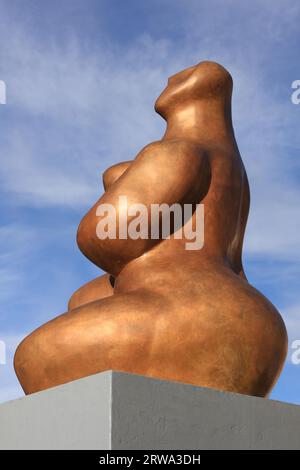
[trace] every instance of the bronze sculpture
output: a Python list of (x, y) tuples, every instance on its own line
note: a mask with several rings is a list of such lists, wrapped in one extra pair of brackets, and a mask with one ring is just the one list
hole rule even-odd
[[(242, 265), (242, 245), (249, 207), (249, 190), (247, 177), (234, 136), (231, 117), (232, 77), (221, 65), (206, 61), (185, 70), (169, 78), (168, 85), (156, 101), (155, 109), (167, 122), (166, 132), (161, 140), (146, 146), (132, 162), (126, 162), (109, 168), (103, 175), (105, 192), (80, 223), (77, 238), (79, 247), (88, 259), (108, 273), (92, 281), (74, 293), (69, 302), (69, 311), (37, 329), (20, 344), (15, 355), (15, 370), (26, 394), (31, 393), (102, 371), (111, 369), (257, 396), (267, 396), (278, 377), (285, 359), (287, 348), (286, 329), (279, 313), (267, 299), (247, 282)], [(176, 239), (173, 235), (168, 239), (98, 239), (96, 229), (99, 218), (96, 213), (99, 204), (112, 204), (119, 214), (123, 209), (119, 202), (121, 195), (126, 195), (130, 203), (141, 203), (148, 207), (154, 203), (205, 204), (205, 241), (203, 249), (186, 251), (184, 239)]]

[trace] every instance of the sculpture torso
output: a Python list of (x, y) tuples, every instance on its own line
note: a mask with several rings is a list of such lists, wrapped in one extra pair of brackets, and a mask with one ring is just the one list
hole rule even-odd
[[(115, 165), (104, 173), (105, 192), (81, 222), (78, 232), (78, 246), (89, 259), (112, 276), (99, 278), (76, 292), (70, 302), (69, 312), (33, 333), (20, 348), (17, 358), (17, 371), (25, 390), (29, 392), (103, 370), (113, 369), (243, 393), (264, 396), (270, 391), (280, 372), (286, 353), (286, 331), (280, 315), (272, 304), (246, 281), (241, 260), (243, 238), (249, 209), (249, 189), (246, 173), (231, 129), (227, 95), (228, 78), (224, 71), (214, 65), (203, 63), (173, 77), (158, 101), (161, 114), (166, 113), (171, 124), (162, 140), (146, 146), (133, 161)], [(96, 213), (99, 204), (112, 204), (118, 212), (123, 211), (118, 202), (120, 195), (126, 195), (130, 203), (157, 204), (204, 204), (204, 247), (199, 250), (186, 250), (186, 239), (139, 239), (99, 240), (95, 231), (99, 218)], [(44, 360), (39, 360), (40, 371), (38, 376), (29, 373), (30, 358), (29, 352), (45, 343), (45, 337), (55, 342), (50, 354), (45, 348)], [(68, 357), (68, 370), (59, 365), (59, 358)], [(204, 96), (198, 103), (200, 89)]]

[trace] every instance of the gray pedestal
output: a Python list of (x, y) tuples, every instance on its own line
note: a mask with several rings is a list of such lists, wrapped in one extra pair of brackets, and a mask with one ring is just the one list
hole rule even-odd
[(109, 371), (86, 378), (0, 405), (0, 449), (173, 449), (300, 449), (300, 406), (286, 404), (270, 400), (217, 391), (174, 382), (169, 382), (151, 379), (140, 376)]

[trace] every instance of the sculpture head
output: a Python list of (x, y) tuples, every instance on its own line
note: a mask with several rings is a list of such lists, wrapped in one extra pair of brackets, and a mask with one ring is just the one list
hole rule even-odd
[(232, 78), (228, 71), (222, 66), (214, 62), (208, 61), (203, 61), (196, 65), (188, 68), (174, 75), (169, 78), (167, 86), (158, 98), (155, 104), (155, 111), (167, 120), (171, 113), (192, 103), (198, 101), (217, 100), (230, 106), (232, 90)]

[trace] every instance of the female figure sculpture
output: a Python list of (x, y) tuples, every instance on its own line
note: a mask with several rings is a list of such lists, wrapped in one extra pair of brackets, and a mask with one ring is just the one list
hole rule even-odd
[[(232, 78), (222, 66), (212, 62), (203, 62), (171, 77), (166, 88), (156, 101), (155, 109), (167, 122), (166, 131), (162, 139), (144, 147), (134, 160), (110, 167), (103, 175), (105, 192), (80, 223), (77, 238), (79, 247), (88, 259), (107, 272), (75, 292), (69, 302), (69, 310), (36, 330), (21, 343), (15, 354), (15, 370), (26, 394), (31, 393), (102, 371), (111, 369), (257, 396), (266, 396), (272, 388), (283, 366), (287, 349), (286, 329), (279, 313), (266, 298), (247, 282), (242, 265), (242, 245), (249, 207), (249, 190), (247, 178), (234, 135), (231, 117)], [(198, 250), (186, 250), (186, 239), (177, 239), (172, 232), (170, 239), (99, 239), (96, 232), (98, 223), (97, 208), (101, 204), (111, 204), (120, 216), (124, 210), (119, 196), (126, 196), (130, 204), (142, 204), (149, 209), (152, 204), (204, 204), (204, 246)]]

